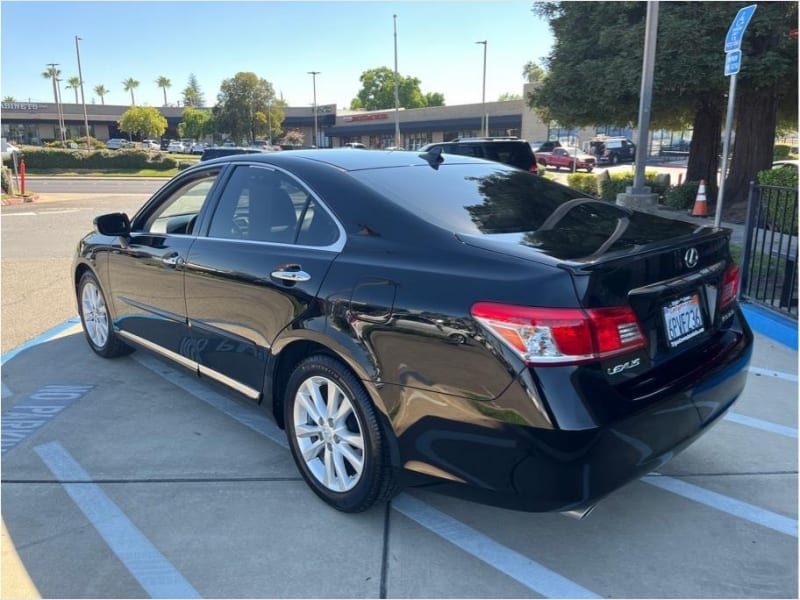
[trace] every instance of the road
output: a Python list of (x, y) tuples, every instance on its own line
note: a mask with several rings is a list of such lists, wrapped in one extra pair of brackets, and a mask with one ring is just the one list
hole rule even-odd
[(26, 188), (36, 193), (42, 194), (63, 193), (112, 194), (124, 193), (145, 194), (152, 194), (168, 180), (168, 178), (144, 178), (136, 177), (126, 178), (98, 177), (94, 178), (84, 177), (39, 177), (34, 176), (26, 178)]
[(76, 245), (79, 239), (91, 229), (93, 217), (101, 213), (121, 211), (131, 214), (149, 197), (149, 193), (121, 193), (117, 194), (92, 194), (82, 198), (77, 194), (66, 196), (50, 196), (54, 201), (2, 207), (2, 352), (6, 352), (76, 314), (77, 308), (69, 271)]

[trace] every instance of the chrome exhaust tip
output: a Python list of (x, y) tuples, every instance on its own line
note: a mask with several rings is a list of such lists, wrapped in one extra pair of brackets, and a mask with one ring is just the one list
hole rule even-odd
[(590, 506), (582, 508), (565, 511), (561, 511), (560, 514), (564, 516), (572, 518), (577, 520), (581, 520), (587, 517), (594, 509), (596, 505), (590, 505)]

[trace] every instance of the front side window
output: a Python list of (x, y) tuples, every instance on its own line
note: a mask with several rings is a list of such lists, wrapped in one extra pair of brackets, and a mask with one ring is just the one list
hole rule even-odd
[(191, 235), (194, 230), (197, 221), (197, 217), (215, 181), (219, 171), (215, 170), (195, 178), (182, 186), (156, 207), (147, 215), (140, 230), (146, 233), (161, 233), (183, 235)]

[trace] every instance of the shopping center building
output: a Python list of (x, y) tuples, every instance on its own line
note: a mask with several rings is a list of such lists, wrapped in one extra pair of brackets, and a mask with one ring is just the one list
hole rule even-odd
[[(490, 136), (515, 136), (532, 141), (557, 139), (581, 146), (597, 134), (632, 136), (631, 129), (594, 128), (568, 129), (542, 122), (523, 99), (505, 101), (399, 110), (359, 111), (338, 108), (335, 104), (317, 105), (316, 115), (313, 107), (284, 107), (285, 119), (281, 127), (285, 131), (296, 129), (303, 132), (306, 146), (339, 147), (349, 143), (361, 143), (370, 148), (396, 147), (395, 134), (399, 128), (400, 146), (409, 149), (416, 149), (427, 143), (482, 135), (484, 114), (488, 120), (488, 131)], [(59, 107), (53, 103), (21, 102), (2, 102), (2, 136), (13, 143), (39, 144), (59, 138)], [(114, 137), (129, 137), (118, 130), (118, 121), (129, 106), (88, 104), (85, 110), (91, 136), (104, 141)], [(85, 135), (83, 104), (62, 103), (61, 107), (67, 140)], [(163, 138), (178, 138), (177, 127), (181, 120), (184, 107), (158, 107), (159, 112), (167, 119), (168, 128)], [(529, 83), (522, 92), (525, 98), (533, 89)], [(314, 144), (315, 119), (318, 140)]]

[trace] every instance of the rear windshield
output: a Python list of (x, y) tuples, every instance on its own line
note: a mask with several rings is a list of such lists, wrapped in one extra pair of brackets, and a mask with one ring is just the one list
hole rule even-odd
[(647, 232), (643, 231), (635, 222), (629, 222), (630, 212), (611, 203), (589, 197), (577, 191), (532, 174), (511, 169), (500, 164), (446, 164), (446, 160), (437, 170), (427, 167), (414, 167), (414, 177), (409, 176), (408, 168), (377, 169), (350, 172), (354, 177), (374, 188), (394, 202), (430, 222), (458, 234), (491, 236), (510, 242), (548, 250), (564, 258), (582, 257), (612, 248), (618, 249), (676, 235), (672, 222), (664, 219), (639, 217), (635, 221), (648, 221)]

